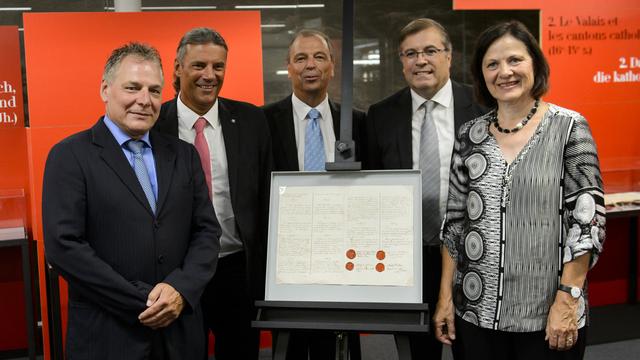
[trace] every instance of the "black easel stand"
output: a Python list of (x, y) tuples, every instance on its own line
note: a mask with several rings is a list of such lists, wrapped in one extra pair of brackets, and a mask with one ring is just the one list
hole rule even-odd
[(335, 162), (325, 164), (325, 169), (329, 171), (335, 171), (348, 170), (352, 171), (361, 170), (361, 163), (355, 161), (355, 143), (352, 136), (353, 83), (353, 37), (354, 5), (353, 0), (343, 0), (343, 25), (342, 48), (342, 77), (340, 127), (340, 136), (335, 145)]
[(414, 333), (427, 333), (429, 329), (429, 310), (427, 304), (362, 303), (316, 302), (262, 301), (257, 301), (256, 306), (258, 310), (257, 320), (252, 322), (254, 328), (274, 330), (273, 360), (284, 360), (286, 356), (290, 334), (291, 330), (324, 330), (337, 332), (337, 343), (336, 360), (347, 360), (349, 355), (348, 338), (343, 332), (358, 332), (394, 334), (400, 360), (411, 360), (408, 335)]

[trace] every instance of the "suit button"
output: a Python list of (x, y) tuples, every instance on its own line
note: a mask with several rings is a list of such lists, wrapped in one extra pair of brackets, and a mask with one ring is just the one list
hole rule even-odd
[(164, 257), (163, 255), (159, 255), (158, 258), (158, 263), (160, 264), (164, 263)]
[(155, 220), (157, 221), (154, 221), (153, 225), (154, 229), (158, 229), (160, 226), (160, 225), (159, 221)]

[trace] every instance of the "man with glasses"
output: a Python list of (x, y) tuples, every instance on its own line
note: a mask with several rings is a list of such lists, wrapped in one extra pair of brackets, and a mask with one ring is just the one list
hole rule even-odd
[[(420, 169), (422, 174), (422, 184), (423, 302), (428, 303), (430, 311), (434, 311), (438, 298), (441, 270), (440, 242), (439, 235), (442, 218), (445, 212), (448, 192), (450, 161), (457, 129), (465, 122), (483, 114), (486, 110), (473, 102), (471, 88), (450, 80), (452, 44), (444, 27), (432, 19), (420, 18), (409, 23), (401, 30), (399, 38), (399, 53), (403, 73), (408, 87), (371, 106), (367, 115), (366, 129), (367, 147), (363, 160), (367, 169)], [(415, 335), (410, 338), (412, 359), (430, 358), (437, 359), (441, 357), (442, 345), (431, 335)]]

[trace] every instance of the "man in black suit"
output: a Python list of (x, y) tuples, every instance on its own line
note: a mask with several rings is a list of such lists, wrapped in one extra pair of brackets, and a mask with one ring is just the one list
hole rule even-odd
[(219, 245), (220, 228), (208, 197), (204, 176), (196, 150), (191, 145), (151, 130), (159, 114), (163, 78), (160, 57), (156, 50), (146, 45), (131, 43), (113, 51), (104, 69), (100, 92), (107, 111), (92, 128), (68, 137), (53, 147), (46, 162), (43, 191), (43, 219), (46, 260), (69, 282), (69, 304), (66, 354), (69, 359), (196, 359), (204, 356), (200, 296), (215, 271)]
[(163, 104), (155, 129), (194, 144), (199, 152), (210, 188), (213, 205), (222, 229), (220, 257), (216, 274), (207, 287), (202, 298), (207, 334), (209, 329), (215, 334), (215, 355), (217, 360), (257, 359), (259, 350), (259, 331), (251, 328), (251, 320), (255, 319), (254, 300), (264, 298), (269, 186), (272, 163), (271, 144), (267, 122), (261, 110), (250, 104), (218, 97), (223, 84), (227, 62), (228, 46), (220, 34), (210, 28), (195, 28), (186, 33), (180, 41), (174, 66), (174, 87), (177, 93), (176, 98)]
[[(334, 76), (334, 56), (332, 44), (327, 35), (317, 30), (305, 29), (296, 33), (290, 44), (287, 59), (288, 74), (293, 90), (293, 94), (277, 102), (264, 107), (273, 139), (274, 171), (293, 171), (324, 170), (324, 162), (333, 162), (335, 158), (335, 140), (339, 137), (340, 121), (340, 105), (330, 100), (328, 96), (328, 84)], [(308, 353), (312, 359), (335, 359), (335, 337), (333, 333), (325, 332), (314, 332), (308, 333), (298, 332), (292, 334), (287, 358), (292, 360), (307, 359)], [(311, 114), (315, 111), (319, 115), (316, 120), (319, 127), (322, 146), (320, 146), (320, 160), (310, 164), (310, 149), (305, 145), (309, 139), (308, 131), (312, 124)], [(359, 161), (361, 140), (361, 127), (364, 123), (365, 113), (353, 109), (353, 134), (356, 145), (355, 158)], [(358, 347), (357, 333), (350, 341)]]
[[(308, 112), (312, 109), (317, 109), (320, 114), (319, 123), (324, 147), (325, 161), (334, 162), (335, 139), (339, 138), (340, 120), (340, 104), (330, 100), (328, 96), (328, 89), (329, 83), (334, 76), (334, 56), (332, 44), (326, 34), (316, 30), (305, 29), (296, 33), (290, 45), (287, 60), (288, 76), (292, 83), (293, 94), (277, 102), (265, 106), (264, 111), (267, 117), (273, 140), (274, 171), (303, 171), (309, 169), (305, 164), (305, 136), (306, 126), (309, 122)], [(353, 109), (353, 136), (356, 143), (356, 160), (360, 157), (361, 128), (364, 123), (365, 113)]]
[[(438, 299), (441, 269), (439, 229), (445, 211), (448, 192), (449, 166), (456, 133), (461, 124), (483, 114), (485, 110), (473, 101), (471, 88), (449, 80), (452, 45), (446, 30), (434, 20), (422, 18), (412, 21), (401, 30), (399, 38), (399, 52), (405, 79), (409, 86), (371, 106), (367, 115), (366, 135), (368, 144), (364, 161), (366, 169), (421, 169), (423, 176), (423, 301), (429, 304), (430, 311), (434, 311)], [(433, 336), (411, 336), (411, 351), (413, 359), (428, 358), (440, 359), (442, 346)], [(432, 121), (431, 127), (424, 131), (427, 121)], [(421, 144), (421, 136), (426, 141)]]

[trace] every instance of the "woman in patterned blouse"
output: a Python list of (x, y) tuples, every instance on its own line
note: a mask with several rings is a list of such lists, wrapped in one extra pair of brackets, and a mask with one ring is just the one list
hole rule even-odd
[(452, 344), (456, 359), (583, 359), (588, 308), (586, 280), (587, 270), (595, 264), (603, 244), (605, 218), (602, 184), (595, 145), (585, 118), (578, 113), (541, 100), (548, 88), (549, 66), (535, 39), (521, 23), (513, 21), (491, 27), (479, 36), (472, 65), (476, 94), (481, 102), (494, 109), (488, 114), (470, 121), (461, 128), (454, 148), (447, 213), (443, 233), (443, 260), (442, 283), (434, 320), (436, 337), (443, 343)]

